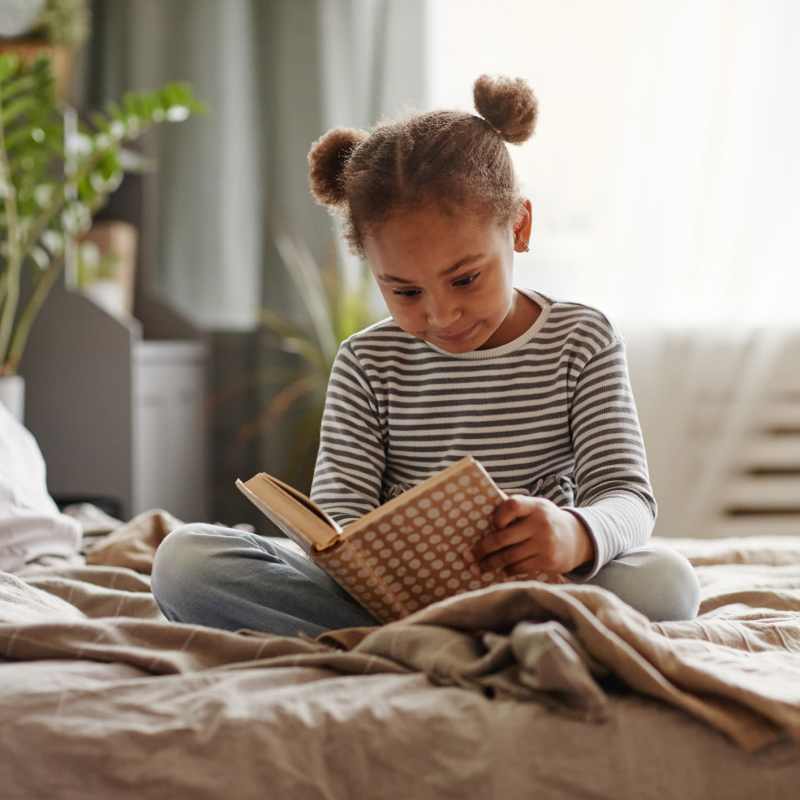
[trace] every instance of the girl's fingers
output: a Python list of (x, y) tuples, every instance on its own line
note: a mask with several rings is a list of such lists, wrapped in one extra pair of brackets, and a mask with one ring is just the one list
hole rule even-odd
[(533, 551), (531, 539), (527, 538), (521, 544), (517, 544), (495, 551), (490, 554), (480, 558), (477, 562), (477, 566), (480, 571), (501, 570), (505, 569), (509, 566), (534, 559), (537, 554)]
[(495, 510), (493, 519), (496, 529), (504, 529), (512, 523), (516, 519), (526, 516), (530, 513), (531, 507), (530, 498), (523, 496), (513, 496), (500, 504)]
[(546, 572), (539, 558), (534, 557), (525, 559), (521, 561), (510, 564), (504, 568), (504, 574), (509, 575), (528, 576), (534, 580), (538, 575)]
[[(496, 553), (513, 546), (528, 543), (533, 544), (529, 530), (525, 526), (518, 524), (513, 524), (501, 530), (496, 530), (483, 536), (472, 548), (471, 552), (475, 561), (481, 561)], [(533, 555), (529, 551), (528, 556)]]

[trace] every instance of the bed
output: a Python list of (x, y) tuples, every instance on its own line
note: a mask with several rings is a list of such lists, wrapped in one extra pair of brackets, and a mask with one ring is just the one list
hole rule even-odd
[(0, 578), (0, 795), (4, 798), (265, 798), (580, 798), (794, 798), (800, 779), (800, 537), (669, 540), (695, 564), (704, 591), (697, 621), (653, 624), (601, 588), (516, 582), (451, 598), (388, 627), (331, 632), (317, 639), (278, 637), (244, 629), (235, 633), (165, 621), (149, 590), (149, 570), (156, 547), (180, 521), (163, 510), (152, 510), (123, 523), (86, 504), (66, 509), (82, 530), (79, 550), (70, 556), (44, 554)]
[(150, 571), (156, 549), (182, 521), (158, 508), (123, 522), (90, 503), (59, 509), (47, 492), (45, 463), (32, 435), (0, 405), (0, 794), (0, 799), (215, 798), (529, 798), (795, 798), (800, 775), (800, 536), (668, 540), (694, 563), (702, 585), (701, 613), (696, 621), (653, 624), (602, 588), (519, 581), (446, 599), (390, 626), (331, 631), (317, 638), (273, 636), (248, 629), (231, 632), (166, 621), (150, 592)]

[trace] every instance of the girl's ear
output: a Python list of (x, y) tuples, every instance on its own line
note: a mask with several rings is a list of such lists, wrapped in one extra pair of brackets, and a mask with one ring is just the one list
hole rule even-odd
[(529, 243), (532, 231), (532, 206), (529, 198), (522, 198), (513, 229), (514, 235), (514, 249), (519, 252), (524, 252), (529, 250)]

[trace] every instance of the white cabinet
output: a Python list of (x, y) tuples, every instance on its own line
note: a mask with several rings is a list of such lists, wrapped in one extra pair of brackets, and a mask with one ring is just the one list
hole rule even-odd
[(152, 508), (161, 508), (186, 521), (203, 520), (205, 515), (206, 480), (207, 468), (206, 451), (207, 427), (205, 415), (206, 381), (206, 351), (202, 342), (142, 341), (135, 345), (133, 353), (133, 426), (132, 449), (133, 466), (132, 507), (133, 513)]

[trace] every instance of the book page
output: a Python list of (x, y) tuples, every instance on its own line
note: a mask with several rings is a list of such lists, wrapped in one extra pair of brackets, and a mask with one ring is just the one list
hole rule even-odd
[(324, 549), (338, 541), (341, 530), (340, 526), (312, 501), (302, 493), (266, 473), (260, 473), (247, 481), (236, 480), (236, 486), (260, 511), (291, 539), (303, 548), (307, 554), (312, 548)]
[(266, 473), (259, 473), (259, 477), (269, 482), (284, 492), (288, 494), (298, 502), (322, 520), (328, 527), (333, 528), (336, 532), (341, 532), (341, 527), (318, 505), (308, 496), (286, 483), (277, 478)]

